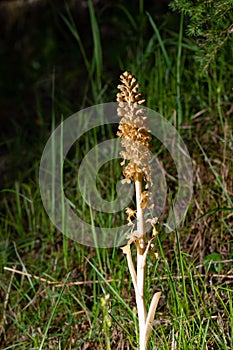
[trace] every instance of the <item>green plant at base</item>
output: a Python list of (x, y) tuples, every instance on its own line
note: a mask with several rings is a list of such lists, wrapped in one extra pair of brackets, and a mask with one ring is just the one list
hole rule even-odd
[[(151, 137), (146, 125), (146, 120), (145, 109), (139, 107), (145, 102), (138, 90), (139, 86), (135, 77), (129, 72), (125, 72), (120, 76), (122, 84), (118, 85), (120, 91), (117, 95), (117, 100), (119, 103), (118, 114), (121, 118), (117, 134), (121, 139), (122, 147), (126, 149), (120, 153), (123, 159), (121, 166), (127, 164), (123, 171), (125, 179), (121, 181), (129, 183), (133, 181), (135, 185), (136, 203), (136, 211), (126, 207), (126, 212), (128, 216), (128, 224), (132, 227), (131, 233), (127, 235), (128, 243), (122, 249), (127, 258), (127, 261), (135, 292), (139, 324), (139, 346), (140, 350), (145, 350), (149, 340), (156, 310), (162, 292), (155, 293), (153, 297), (147, 314), (145, 303), (144, 291), (145, 287), (145, 271), (147, 254), (152, 247), (152, 242), (158, 232), (155, 228), (157, 221), (157, 217), (150, 220), (153, 227), (152, 239), (146, 240), (144, 209), (154, 205), (150, 202), (151, 192), (148, 191), (152, 185), (150, 162), (149, 144)], [(131, 252), (131, 243), (135, 243), (137, 251), (137, 273), (135, 270)], [(134, 223), (131, 221), (131, 217), (135, 217), (137, 222), (137, 230), (134, 229)], [(154, 257), (158, 256), (154, 253)]]
[(106, 342), (106, 350), (111, 350), (110, 339), (110, 333), (111, 323), (112, 325), (111, 319), (109, 315), (109, 302), (110, 294), (106, 294), (105, 296), (101, 298), (101, 304), (103, 312), (103, 326)]

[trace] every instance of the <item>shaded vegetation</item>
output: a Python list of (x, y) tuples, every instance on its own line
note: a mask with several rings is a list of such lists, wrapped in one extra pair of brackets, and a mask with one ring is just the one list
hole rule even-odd
[[(133, 71), (140, 81), (149, 107), (159, 112), (176, 126), (188, 148), (193, 162), (194, 178), (194, 195), (185, 219), (179, 230), (168, 235), (161, 226), (156, 248), (159, 253), (159, 260), (148, 259), (148, 301), (155, 290), (163, 290), (149, 349), (229, 349), (233, 347), (232, 271), (233, 265), (233, 204), (233, 172), (232, 73), (232, 45), (224, 46), (209, 66), (204, 77), (200, 73), (200, 66), (196, 58), (200, 51), (195, 39), (186, 37), (186, 28), (180, 15), (171, 11), (165, 1), (162, 7), (144, 2), (107, 2), (101, 1), (59, 2), (39, 1), (24, 7), (15, 7), (5, 2), (1, 3), (0, 82), (1, 127), (0, 160), (1, 184), (0, 216), (1, 260), (0, 319), (1, 349), (133, 349), (137, 347), (135, 302), (126, 262), (120, 249), (95, 249), (82, 246), (68, 239), (54, 228), (42, 206), (38, 185), (38, 170), (41, 154), (52, 129), (63, 119), (84, 107), (103, 102), (115, 101), (119, 73), (127, 69)], [(115, 137), (115, 130), (96, 130), (86, 135), (72, 148), (65, 162), (64, 171), (66, 193), (88, 220), (93, 214), (88, 206), (84, 204), (76, 183), (78, 167), (87, 151), (98, 141)], [(151, 148), (163, 164), (169, 189), (168, 203), (177, 190), (176, 170), (170, 154), (154, 139)], [(115, 191), (115, 184), (121, 177), (120, 165), (115, 161), (101, 169), (98, 180), (100, 191), (111, 198)], [(109, 216), (103, 213), (97, 220), (108, 224)], [(120, 213), (118, 220), (126, 220), (124, 213)]]

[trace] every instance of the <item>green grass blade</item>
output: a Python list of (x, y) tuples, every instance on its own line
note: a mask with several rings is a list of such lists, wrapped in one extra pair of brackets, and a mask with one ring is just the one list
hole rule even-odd
[(67, 276), (61, 291), (57, 300), (55, 304), (49, 319), (45, 328), (42, 340), (40, 345), (39, 350), (42, 350), (48, 333), (49, 329), (50, 326), (55, 314), (55, 312), (58, 306), (62, 296), (65, 288), (66, 286), (67, 281), (70, 275), (70, 272)]
[(126, 16), (133, 29), (136, 31), (137, 29), (137, 24), (134, 18), (125, 6), (121, 4), (116, 4), (117, 8), (119, 8)]
[(135, 316), (132, 310), (121, 297), (117, 292), (111, 285), (107, 280), (99, 271), (95, 266), (94, 263), (93, 265), (89, 259), (88, 262), (100, 278), (106, 283), (108, 287), (121, 303), (121, 304), (125, 306), (125, 307), (132, 316), (135, 317)]
[(149, 21), (154, 31), (161, 48), (164, 58), (168, 68), (170, 69), (171, 67), (171, 62), (169, 58), (168, 54), (163, 41), (160, 35), (160, 33), (154, 21), (151, 16), (147, 11), (146, 13), (149, 19)]
[(96, 70), (97, 86), (99, 91), (101, 90), (102, 72), (102, 64), (103, 66), (102, 57), (102, 50), (99, 29), (92, 1), (88, 0), (88, 4), (90, 15), (91, 24), (93, 39), (94, 46), (93, 57), (94, 63)]
[(182, 52), (182, 48), (183, 28), (183, 13), (181, 14), (180, 23), (180, 27), (178, 41), (177, 61), (176, 81), (176, 92), (177, 96), (176, 97), (177, 101), (178, 113), (178, 126), (182, 124), (183, 121), (182, 114), (181, 95), (181, 64)]
[(87, 71), (88, 73), (90, 70), (90, 64), (85, 51), (83, 44), (78, 31), (75, 24), (73, 19), (67, 6), (67, 11), (69, 16), (69, 20), (63, 15), (61, 15), (61, 17), (68, 28), (76, 40), (78, 44), (83, 60)]
[(215, 177), (217, 182), (222, 190), (226, 198), (231, 206), (232, 208), (233, 206), (233, 202), (227, 191), (222, 182), (220, 178), (216, 172), (213, 166), (203, 148), (197, 139), (196, 140), (196, 141), (204, 156), (211, 169), (211, 170)]

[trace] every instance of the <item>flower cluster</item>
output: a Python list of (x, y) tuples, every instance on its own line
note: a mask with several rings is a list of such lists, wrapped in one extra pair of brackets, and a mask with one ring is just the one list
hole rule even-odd
[(117, 95), (117, 100), (119, 103), (118, 114), (121, 118), (117, 134), (121, 139), (122, 148), (126, 149), (120, 153), (124, 161), (120, 165), (125, 165), (127, 160), (127, 164), (123, 171), (123, 174), (125, 178), (125, 182), (137, 181), (139, 177), (143, 177), (146, 183), (146, 188), (152, 185), (151, 170), (149, 163), (151, 156), (149, 150), (149, 144), (151, 137), (146, 126), (145, 108), (139, 106), (145, 103), (141, 93), (138, 93), (139, 84), (137, 82), (136, 78), (129, 72), (124, 72), (120, 77), (122, 84), (117, 85), (120, 91)]

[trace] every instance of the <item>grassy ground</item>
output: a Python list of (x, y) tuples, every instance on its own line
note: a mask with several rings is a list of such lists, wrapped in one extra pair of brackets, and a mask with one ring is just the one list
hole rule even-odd
[[(205, 77), (200, 77), (194, 55), (197, 49), (194, 43), (184, 37), (182, 19), (176, 32), (166, 29), (165, 22), (158, 28), (152, 15), (144, 14), (141, 1), (140, 23), (148, 26), (148, 38), (139, 35), (136, 41), (131, 30), (138, 27), (138, 22), (128, 12), (124, 13), (130, 21), (132, 40), (125, 50), (124, 58), (119, 63), (119, 72), (129, 69), (138, 77), (149, 107), (159, 112), (176, 126), (188, 148), (193, 162), (194, 178), (194, 194), (184, 222), (177, 232), (165, 234), (163, 227), (159, 227), (159, 234), (155, 247), (159, 254), (158, 260), (149, 259), (147, 265), (146, 294), (148, 305), (155, 290), (162, 290), (162, 296), (157, 311), (149, 349), (210, 349), (229, 350), (233, 348), (233, 303), (232, 299), (233, 267), (233, 230), (232, 225), (233, 161), (232, 156), (233, 140), (231, 90), (228, 75), (231, 65), (228, 52), (222, 54), (211, 67)], [(38, 185), (38, 167), (43, 146), (49, 134), (47, 128), (43, 129), (43, 115), (38, 101), (37, 111), (41, 121), (39, 140), (32, 150), (25, 150), (24, 134), (18, 134), (14, 143), (5, 138), (4, 146), (8, 154), (14, 154), (13, 162), (18, 159), (26, 162), (23, 168), (19, 165), (17, 175), (13, 179), (6, 167), (4, 187), (1, 191), (0, 239), (1, 243), (0, 318), (1, 349), (119, 349), (137, 349), (137, 319), (133, 289), (126, 262), (120, 248), (106, 249), (96, 249), (83, 246), (67, 238), (54, 228), (42, 206)], [(94, 54), (90, 61), (72, 20), (67, 14), (62, 19), (78, 42), (88, 75), (83, 97), (83, 106), (114, 100), (118, 78), (104, 73), (102, 57), (101, 38), (94, 10), (89, 2), (93, 34)], [(77, 144), (66, 160), (64, 177), (66, 192), (73, 203), (83, 203), (76, 185), (77, 169), (83, 155), (97, 142), (101, 132), (101, 139), (115, 136), (114, 132), (103, 136), (103, 130), (95, 130), (95, 137), (89, 132), (82, 141), (82, 148)], [(100, 192), (110, 198), (114, 192), (114, 184), (121, 176), (121, 166), (116, 161), (106, 166), (99, 174)], [(176, 192), (176, 171), (169, 155), (162, 147), (159, 151), (155, 139), (152, 144), (152, 151), (158, 153), (166, 172), (171, 196)], [(61, 111), (61, 103), (67, 113), (66, 101), (57, 101), (55, 91), (50, 127), (51, 131), (55, 114)], [(87, 221), (92, 213), (90, 208), (83, 208), (77, 209), (86, 211)], [(109, 225), (109, 217), (104, 214), (99, 220)], [(118, 219), (127, 222), (123, 213)]]

